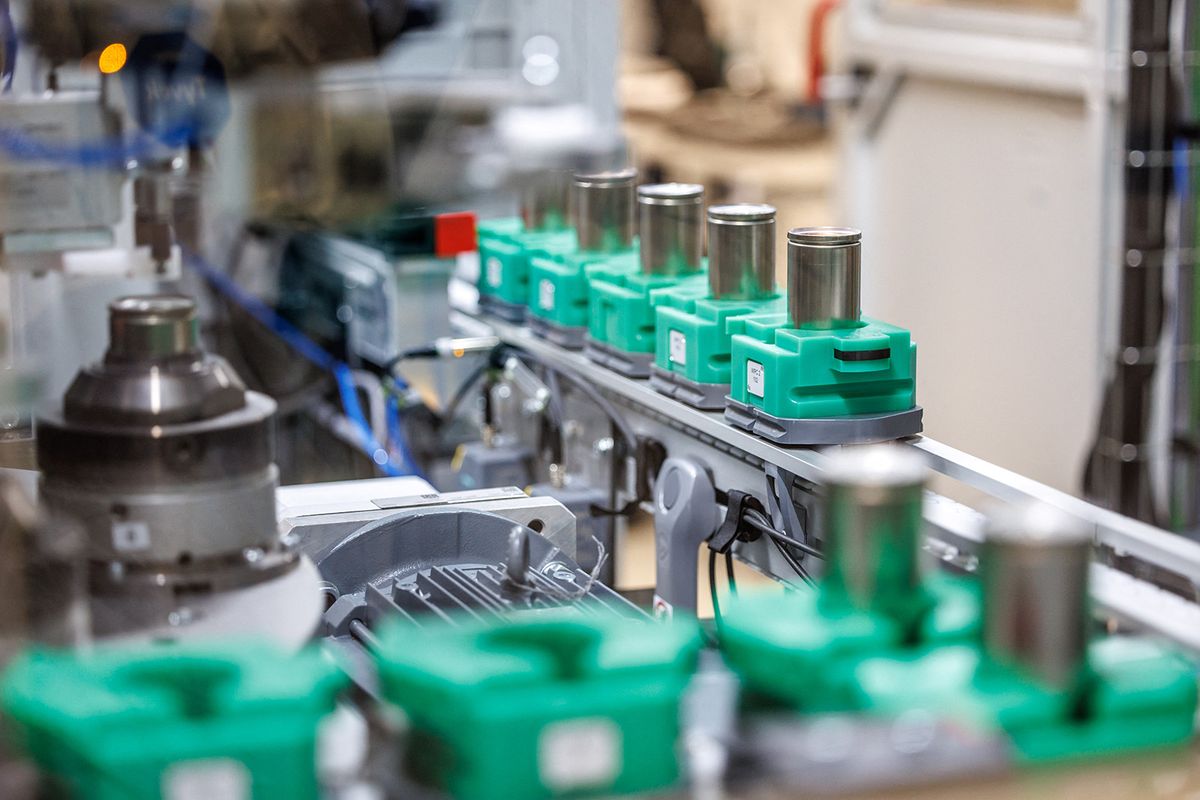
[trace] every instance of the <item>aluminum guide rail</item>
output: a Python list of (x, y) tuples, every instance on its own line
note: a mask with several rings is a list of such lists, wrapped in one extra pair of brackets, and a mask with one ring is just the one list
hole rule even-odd
[[(488, 318), (483, 320), (462, 312), (452, 312), (451, 322), (466, 333), (492, 332), (505, 343), (522, 348), (549, 365), (576, 373), (622, 407), (635, 431), (661, 440), (673, 455), (694, 456), (711, 469), (715, 483), (722, 489), (738, 488), (760, 494), (764, 491), (763, 466), (772, 464), (806, 482), (820, 484), (825, 456), (815, 449), (779, 447), (725, 424), (722, 413), (696, 410), (657, 393), (646, 381), (625, 378), (590, 361), (582, 353), (566, 350), (539, 338), (523, 327)], [(909, 440), (909, 444), (925, 453), (933, 471), (1006, 503), (1031, 499), (1047, 503), (1086, 522), (1093, 530), (1095, 540), (1122, 555), (1200, 583), (1200, 544), (1104, 509), (923, 436)], [(1200, 605), (1098, 562), (1092, 568), (1091, 592), (1097, 612), (1131, 626), (1162, 634), (1200, 655)], [(929, 491), (924, 512), (930, 535), (928, 549), (934, 556), (972, 569), (974, 553), (982, 539), (982, 516), (976, 509)], [(792, 579), (791, 570), (764, 539), (739, 547), (738, 557), (766, 573), (782, 579)]]

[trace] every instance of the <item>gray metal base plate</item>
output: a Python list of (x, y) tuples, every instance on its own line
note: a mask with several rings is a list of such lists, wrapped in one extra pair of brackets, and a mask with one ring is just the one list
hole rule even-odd
[(589, 337), (586, 341), (584, 351), (586, 356), (591, 360), (603, 366), (629, 378), (642, 379), (650, 376), (650, 371), (654, 358), (654, 353), (631, 353), (597, 341)]
[(650, 384), (660, 393), (698, 409), (711, 411), (724, 409), (730, 389), (730, 384), (709, 384), (693, 381), (677, 373), (651, 365)]
[(890, 441), (918, 434), (923, 430), (923, 409), (919, 405), (906, 411), (875, 415), (859, 415), (837, 418), (797, 419), (779, 418), (756, 407), (739, 402), (727, 396), (724, 416), (728, 423), (779, 445), (818, 446)]
[(527, 318), (527, 325), (529, 329), (545, 340), (561, 347), (573, 350), (583, 349), (587, 336), (587, 329), (583, 327), (572, 327), (562, 326), (531, 314)]
[(479, 298), (480, 309), (486, 313), (493, 315), (510, 322), (521, 324), (525, 322), (527, 315), (527, 306), (512, 303), (489, 295), (481, 294)]

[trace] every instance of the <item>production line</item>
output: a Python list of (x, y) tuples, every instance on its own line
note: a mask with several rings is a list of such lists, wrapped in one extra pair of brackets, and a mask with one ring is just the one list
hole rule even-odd
[[(1195, 750), (1200, 649), (1200, 543), (1034, 481), (922, 434), (935, 417), (918, 403), (918, 345), (904, 318), (875, 319), (863, 297), (876, 265), (870, 230), (814, 225), (723, 187), (641, 176), (612, 127), (552, 93), (560, 69), (612, 89), (603, 60), (572, 62), (559, 44), (616, 18), (613, 3), (565, 0), (556, 13), (517, 1), (490, 19), (521, 54), (511, 71), (482, 72), (442, 111), (429, 111), (438, 30), (485, 48), (497, 32), (453, 3), (375, 3), (342, 42), (332, 4), (274, 9), (281, 19), (189, 15), (127, 3), (29, 0), (11, 23), (0, 2), (0, 81), (14, 70), (17, 34), (44, 92), (0, 93), (0, 248), (13, 354), (0, 378), (0, 621), (0, 799), (355, 800), (623, 797), (711, 798), (1015, 796), (1068, 791), (1112, 767), (1170, 797), (1200, 786)], [(81, 321), (104, 306), (106, 335), (82, 364), (38, 339), (37, 314)], [(354, 71), (399, 43), (431, 47), (377, 79)], [(109, 68), (107, 41), (130, 41), (130, 65)], [(69, 364), (67, 380), (39, 400), (37, 384)], [(432, 166), (399, 145), (436, 140)], [(62, 205), (56, 180), (87, 202)], [(387, 95), (383, 118), (360, 98)], [(218, 134), (232, 113), (238, 144)], [(59, 275), (84, 279), (70, 299)], [(614, 50), (574, 39), (578, 53)]]

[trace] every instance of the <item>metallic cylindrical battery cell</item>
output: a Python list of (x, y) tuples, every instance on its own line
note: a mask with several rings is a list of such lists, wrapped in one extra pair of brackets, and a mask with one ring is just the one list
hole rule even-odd
[(580, 249), (586, 252), (612, 253), (627, 249), (633, 244), (635, 233), (635, 185), (638, 171), (631, 169), (575, 175), (572, 188), (573, 218)]
[(824, 468), (822, 479), (826, 488), (825, 545), (828, 568), (826, 584), (835, 591), (840, 591), (854, 608), (891, 613), (909, 606), (920, 583), (919, 555), (921, 540), (923, 494), (928, 471), (924, 458), (917, 451), (901, 446), (883, 444), (844, 448), (830, 455)]
[(547, 170), (524, 178), (521, 184), (521, 214), (524, 226), (527, 231), (553, 231), (565, 229), (568, 223), (569, 196), (571, 183), (571, 172), (564, 170)]
[(787, 300), (790, 324), (796, 328), (837, 329), (851, 326), (859, 320), (861, 295), (861, 232), (855, 229), (843, 228), (793, 228), (788, 233), (787, 273)]
[(121, 361), (151, 358), (169, 358), (199, 351), (199, 328), (195, 304), (190, 297), (177, 295), (127, 297), (114, 300), (109, 307), (110, 342), (107, 354), (108, 359)]
[(1091, 537), (1084, 523), (1052, 507), (1033, 503), (1000, 509), (990, 516), (980, 562), (984, 609), (984, 648), (994, 662), (1024, 671), (1053, 689), (1074, 689), (1085, 667), (1089, 624), (1088, 579), (1091, 557)]
[(762, 204), (731, 204), (710, 207), (708, 211), (709, 270), (710, 295), (716, 299), (743, 300), (760, 300), (773, 294), (775, 285), (775, 207)]
[(696, 184), (667, 183), (642, 185), (637, 190), (641, 268), (644, 274), (674, 276), (697, 272), (702, 268), (703, 242), (703, 186)]

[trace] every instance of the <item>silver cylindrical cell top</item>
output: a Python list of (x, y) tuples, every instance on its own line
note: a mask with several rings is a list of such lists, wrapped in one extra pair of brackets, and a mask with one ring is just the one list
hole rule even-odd
[(710, 207), (708, 211), (709, 270), (710, 295), (716, 299), (743, 300), (759, 300), (775, 294), (775, 207), (763, 204), (730, 204)]
[(787, 301), (790, 324), (796, 328), (834, 329), (852, 326), (859, 320), (861, 296), (861, 231), (848, 228), (792, 228), (788, 233), (787, 274)]
[(822, 476), (826, 491), (825, 544), (827, 564), (825, 583), (832, 595), (844, 598), (854, 607), (898, 616), (910, 607), (921, 580), (919, 565), (923, 496), (928, 470), (925, 460), (915, 449), (882, 444), (843, 448), (829, 455)]
[(638, 171), (631, 169), (575, 175), (572, 189), (573, 217), (580, 249), (586, 252), (609, 253), (628, 249), (632, 245), (635, 235), (635, 185)]
[(703, 244), (703, 187), (697, 184), (677, 183), (640, 185), (637, 190), (641, 268), (643, 273), (655, 275), (674, 276), (698, 272), (702, 266)]
[(1065, 690), (1076, 687), (1085, 667), (1089, 624), (1088, 577), (1091, 558), (1091, 536), (1084, 523), (1050, 506), (1031, 503), (1003, 508), (990, 515), (980, 561), (984, 609), (984, 649), (992, 661), (1025, 672), (1051, 688)]
[(545, 170), (534, 175), (528, 176), (521, 182), (521, 214), (525, 230), (537, 232), (563, 230), (568, 224), (569, 197), (572, 174), (566, 170)]
[(169, 358), (199, 352), (199, 327), (195, 303), (190, 297), (180, 295), (125, 296), (109, 304), (110, 341), (106, 359), (120, 361)]

